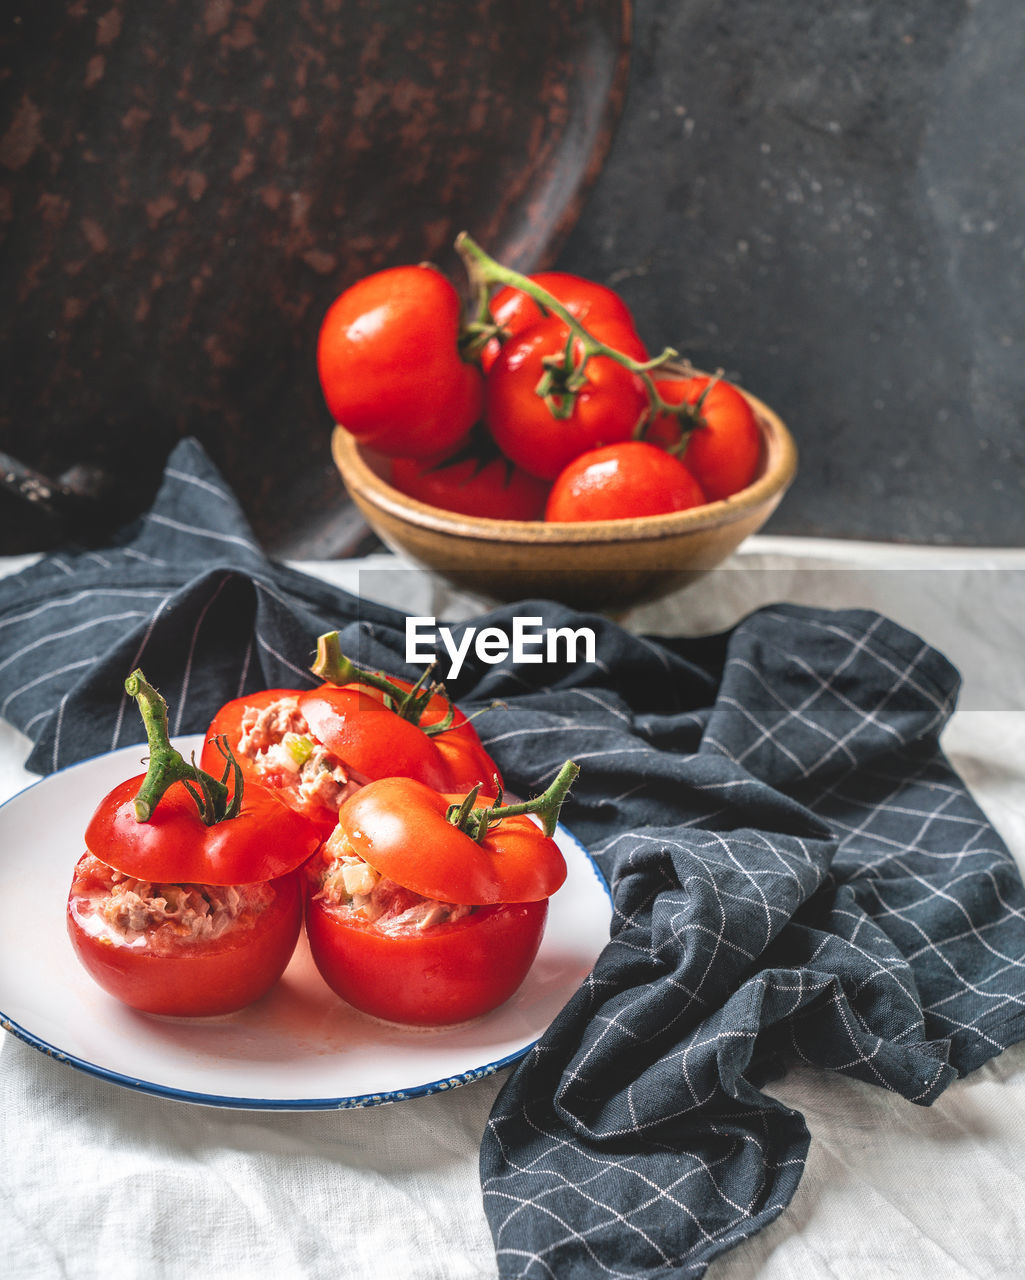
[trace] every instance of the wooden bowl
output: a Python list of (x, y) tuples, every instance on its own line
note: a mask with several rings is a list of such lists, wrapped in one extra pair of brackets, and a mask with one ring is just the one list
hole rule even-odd
[(387, 483), (388, 460), (361, 447), (343, 427), (334, 428), (331, 453), (349, 493), (377, 535), (391, 549), (461, 588), (503, 602), (541, 597), (591, 611), (618, 612), (687, 585), (725, 560), (747, 536), (757, 531), (771, 515), (794, 477), (798, 458), (795, 444), (782, 420), (762, 402), (744, 391), (762, 430), (763, 448), (759, 472), (751, 485), (724, 500), (665, 515), (580, 523), (496, 520), (453, 513), (409, 498)]

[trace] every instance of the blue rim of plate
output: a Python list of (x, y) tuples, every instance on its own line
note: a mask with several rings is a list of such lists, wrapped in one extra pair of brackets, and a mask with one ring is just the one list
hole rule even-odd
[(201, 1093), (173, 1088), (121, 1074), (60, 1050), (9, 1019), (0, 1010), (0, 1028), (48, 1057), (97, 1078), (141, 1093), (187, 1103), (228, 1109), (283, 1112), (360, 1109), (394, 1103), (447, 1091), (493, 1075), (523, 1058), (536, 1045), (537, 1039), (507, 1057), (463, 1073), (403, 1090), (335, 1098), (297, 1099), (260, 1099)]
[[(406, 1089), (340, 1097), (291, 1099), (261, 1099), (202, 1093), (167, 1086), (125, 1075), (66, 1052), (30, 1032), (0, 1010), (0, 1029), (52, 1059), (98, 1079), (149, 1095), (182, 1102), (225, 1109), (284, 1112), (364, 1109), (442, 1093), (493, 1075), (523, 1059), (538, 1042), (539, 1037), (509, 1055), (459, 1074), (445, 1077)], [(583, 856), (610, 903), (614, 906), (611, 890), (595, 859), (575, 835), (559, 822), (558, 829)], [(100, 753), (30, 783), (0, 803), (0, 812), (19, 797), (54, 778), (114, 753)]]

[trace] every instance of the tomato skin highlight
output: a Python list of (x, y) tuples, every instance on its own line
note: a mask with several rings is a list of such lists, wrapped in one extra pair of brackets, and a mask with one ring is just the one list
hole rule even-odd
[(317, 369), (324, 398), (333, 419), (364, 444), (387, 455), (428, 456), (451, 447), (465, 437), (479, 417), (482, 406), (482, 378), (479, 368), (462, 360), (457, 346), (461, 315), (460, 299), (453, 285), (435, 268), (421, 265), (388, 268), (357, 281), (333, 302), (322, 321), (317, 348)]
[[(636, 327), (633, 315), (624, 300), (613, 290), (599, 283), (566, 272), (550, 271), (532, 274), (528, 278), (548, 292), (588, 329), (597, 321), (607, 321), (634, 332)], [(502, 286), (491, 298), (489, 308), (492, 319), (505, 330), (507, 341), (546, 316), (539, 305), (528, 295), (510, 286)], [(488, 373), (498, 355), (502, 345), (497, 338), (486, 344), (481, 354), (482, 369)]]
[(579, 522), (622, 519), (662, 514), (702, 505), (706, 499), (698, 483), (683, 464), (664, 450), (640, 441), (627, 441), (584, 453), (569, 463), (553, 484), (546, 507), (545, 520), (557, 522)]
[(94, 981), (111, 996), (138, 1011), (172, 1016), (210, 1016), (235, 1012), (265, 995), (280, 977), (292, 956), (302, 923), (303, 899), (301, 872), (295, 871), (270, 882), (275, 901), (261, 912), (252, 925), (231, 927), (217, 939), (185, 943), (172, 954), (156, 952), (149, 943), (142, 947), (99, 938), (83, 927), (83, 903), (93, 881), (84, 865), (93, 860), (86, 854), (76, 867), (66, 911), (68, 934), (77, 956)]
[(436, 925), (422, 931), (389, 935), (351, 913), (312, 898), (307, 903), (306, 928), (314, 961), (328, 985), (343, 999), (361, 1011), (385, 1020), (421, 1026), (441, 1026), (462, 1022), (489, 1012), (511, 997), (523, 981), (537, 953), (547, 917), (548, 901), (487, 906), (457, 921)]
[[(721, 379), (714, 381), (705, 375), (687, 378), (655, 378), (655, 385), (661, 398), (669, 404), (700, 405), (700, 425), (690, 434), (681, 461), (700, 483), (709, 501), (724, 499), (748, 486), (755, 477), (761, 459), (762, 441), (756, 417), (747, 400), (733, 385)], [(672, 445), (680, 440), (680, 421), (672, 415), (662, 413), (657, 417), (645, 433), (645, 439), (654, 444)]]
[[(586, 365), (586, 382), (577, 394), (569, 417), (557, 419), (535, 389), (545, 370), (544, 357), (561, 355), (565, 348), (569, 330), (561, 320), (550, 318), (530, 326), (505, 345), (488, 374), (485, 396), (485, 420), (499, 448), (526, 472), (551, 481), (579, 454), (601, 445), (630, 439), (649, 402), (642, 379), (607, 356), (592, 356)], [(594, 337), (636, 360), (647, 360), (647, 351), (634, 333), (606, 321), (588, 326)], [(578, 359), (581, 353), (578, 339), (574, 341)]]
[(506, 520), (534, 520), (541, 517), (548, 489), (547, 484), (503, 457), (495, 457), (481, 464), (471, 459), (448, 460), (444, 457), (435, 459), (392, 459), (389, 482), (402, 493), (426, 504), (468, 516)]

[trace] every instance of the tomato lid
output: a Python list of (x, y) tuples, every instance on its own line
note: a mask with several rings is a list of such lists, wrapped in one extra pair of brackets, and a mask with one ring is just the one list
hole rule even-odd
[[(438, 694), (430, 699), (418, 724), (406, 720), (384, 705), (381, 691), (356, 685), (340, 686), (328, 683), (299, 695), (299, 708), (316, 739), (366, 779), (411, 777), (444, 791), (468, 790), (478, 783), (492, 787), (496, 776), (502, 781), (498, 767), (485, 750), (476, 731), (465, 714)], [(431, 735), (424, 731), (444, 720), (451, 713), (452, 722), (448, 728)], [(411, 683), (396, 677), (388, 677), (396, 686), (408, 690), (413, 688)]]
[[(380, 874), (424, 897), (468, 906), (537, 901), (550, 897), (566, 880), (566, 863), (557, 844), (527, 815), (509, 816), (493, 827), (480, 843), (445, 819), (449, 806), (462, 800), (464, 796), (443, 794), (412, 779), (384, 778), (369, 784), (347, 799), (340, 809), (337, 835)], [(488, 797), (478, 797), (480, 807), (490, 803)]]
[(368, 779), (391, 777), (415, 778), (433, 787), (449, 786), (445, 762), (434, 741), (416, 725), (400, 717), (370, 692), (326, 684), (299, 696), (299, 708), (314, 736), (353, 771)]
[(146, 822), (137, 820), (133, 804), (145, 775), (124, 780), (101, 801), (86, 828), (85, 841), (88, 851), (121, 874), (152, 882), (221, 885), (260, 883), (286, 874), (301, 865), (317, 849), (321, 838), (315, 826), (262, 787), (247, 782), (239, 814), (206, 827), (200, 818), (195, 801), (181, 782), (175, 782), (165, 791)]

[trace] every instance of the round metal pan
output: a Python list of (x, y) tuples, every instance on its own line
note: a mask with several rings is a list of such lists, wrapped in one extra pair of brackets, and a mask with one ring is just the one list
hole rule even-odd
[(625, 88), (631, 15), (627, 0), (309, 0), (287, 5), (254, 0), (181, 0), (163, 5), (134, 5), (125, 0), (41, 1), (7, 8), (0, 23), (7, 77), (0, 109), (1, 344), (7, 366), (0, 406), (0, 480), (0, 552), (31, 550), (70, 535), (88, 537), (146, 507), (169, 449), (181, 435), (198, 436), (233, 485), (265, 547), (282, 557), (346, 555), (364, 527), (342, 491), (330, 457), (331, 423), (321, 400), (314, 365), (316, 334), (327, 305), (348, 283), (386, 264), (432, 260), (459, 277), (451, 242), (463, 228), (505, 263), (528, 270), (552, 259), (606, 153)]

